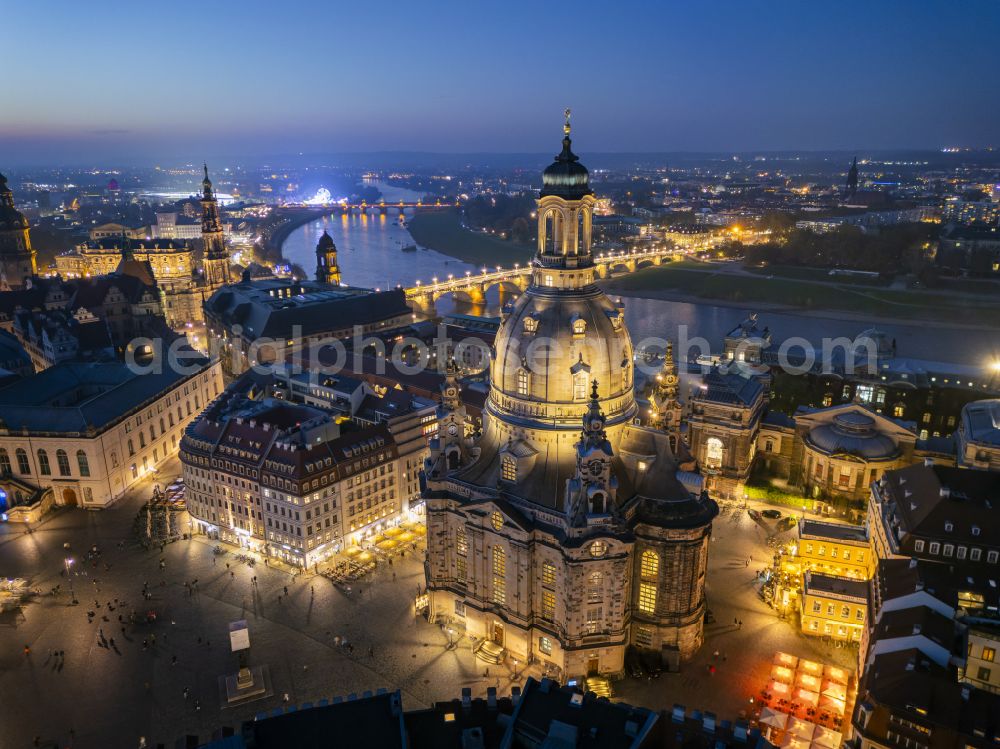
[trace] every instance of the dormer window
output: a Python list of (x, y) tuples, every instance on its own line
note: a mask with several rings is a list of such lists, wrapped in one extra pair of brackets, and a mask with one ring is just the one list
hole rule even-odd
[(972, 526), (972, 527), (971, 531), (973, 536), (979, 536), (980, 534), (980, 528), (977, 526)]
[(949, 522), (946, 522), (944, 526), (945, 531), (948, 532), (952, 532), (954, 528), (953, 523)]
[(524, 331), (528, 333), (533, 333), (537, 331), (538, 323), (537, 319), (531, 316), (526, 316), (523, 321)]
[(575, 318), (572, 323), (573, 335), (584, 335), (586, 331), (586, 321), (581, 318)]

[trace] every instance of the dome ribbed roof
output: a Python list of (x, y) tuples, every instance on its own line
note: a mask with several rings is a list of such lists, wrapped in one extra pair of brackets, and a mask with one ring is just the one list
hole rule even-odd
[(875, 418), (855, 411), (838, 414), (832, 423), (818, 426), (810, 431), (807, 438), (810, 445), (828, 455), (849, 454), (868, 460), (883, 460), (895, 457), (898, 453), (898, 447), (892, 437), (877, 430)]
[(563, 149), (555, 158), (554, 162), (543, 171), (543, 186), (540, 194), (542, 198), (548, 195), (553, 195), (568, 199), (579, 199), (594, 192), (589, 188), (589, 171), (579, 162), (579, 158), (571, 151), (571, 140), (567, 134), (562, 141)]
[(317, 249), (324, 249), (336, 246), (332, 238), (325, 229), (319, 240), (317, 245)]

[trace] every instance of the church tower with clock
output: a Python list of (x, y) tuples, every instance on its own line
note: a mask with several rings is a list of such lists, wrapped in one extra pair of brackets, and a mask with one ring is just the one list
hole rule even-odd
[(692, 655), (702, 643), (708, 542), (717, 506), (703, 491), (699, 475), (678, 469), (679, 454), (666, 429), (639, 426), (634, 389), (633, 351), (622, 308), (598, 288), (590, 238), (595, 198), (587, 170), (572, 151), (568, 110), (561, 151), (543, 174), (543, 186), (537, 202), (538, 240), (530, 287), (505, 314), (493, 346), (482, 434), (467, 439), (454, 367), (445, 378), (438, 436), (433, 440), (421, 483), (429, 527), (426, 569), (430, 617), (465, 633), (481, 661), (497, 663), (510, 659), (561, 679), (621, 673), (628, 646), (655, 652), (671, 668)]

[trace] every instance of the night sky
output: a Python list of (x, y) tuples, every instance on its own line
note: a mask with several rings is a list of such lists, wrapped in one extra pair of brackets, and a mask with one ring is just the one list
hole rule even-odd
[(999, 145), (1000, 101), (996, 87), (1000, 10), (996, 0), (827, 2), (809, 1), (675, 2), (424, 2), (262, 1), (178, 3), (6, 0), (0, 25), (5, 81), (0, 92), (0, 163), (119, 158), (158, 160), (196, 156), (358, 152), (379, 150), (547, 152), (557, 147), (562, 108), (572, 106), (576, 140), (584, 151), (737, 151), (741, 150), (935, 148), (947, 145)]

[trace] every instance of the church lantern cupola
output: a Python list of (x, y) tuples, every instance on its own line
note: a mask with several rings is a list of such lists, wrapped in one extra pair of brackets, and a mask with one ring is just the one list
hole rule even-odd
[(315, 277), (318, 282), (339, 285), (342, 281), (337, 256), (337, 248), (332, 238), (325, 229), (316, 246), (316, 253), (317, 263)]

